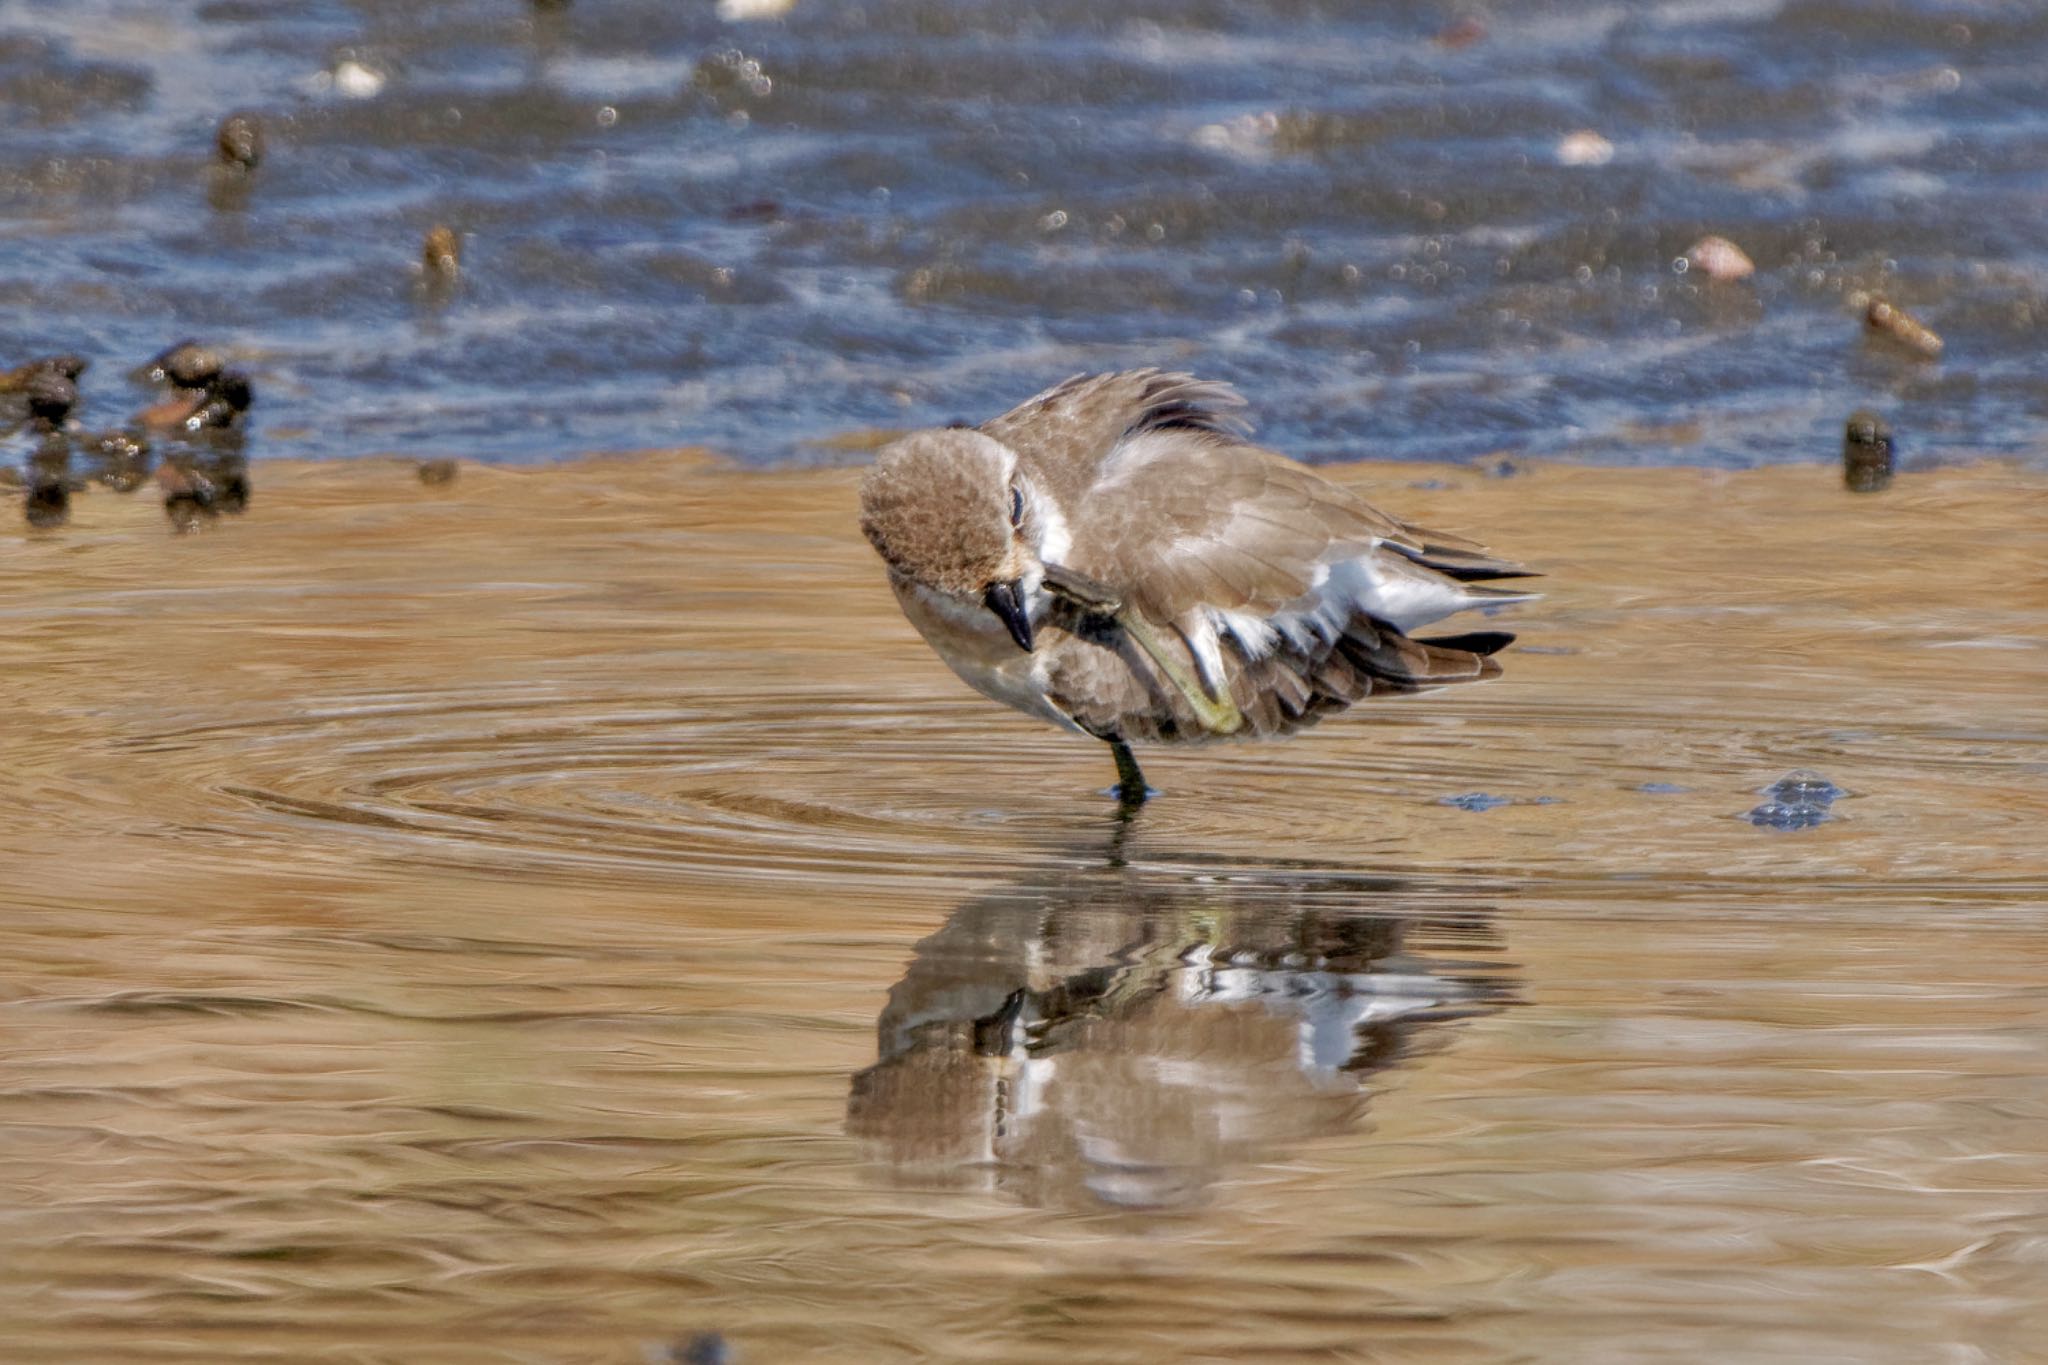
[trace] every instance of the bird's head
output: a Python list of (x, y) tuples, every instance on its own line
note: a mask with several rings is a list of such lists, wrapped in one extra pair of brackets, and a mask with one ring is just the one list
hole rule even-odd
[(916, 432), (883, 448), (861, 487), (862, 529), (894, 575), (932, 593), (985, 607), (1001, 621), (1020, 648), (1029, 652), (1034, 644), (1028, 605), (1044, 574), (1032, 533), (1032, 514), (1039, 500), (1018, 474), (1016, 457), (1009, 448), (975, 429), (952, 428)]

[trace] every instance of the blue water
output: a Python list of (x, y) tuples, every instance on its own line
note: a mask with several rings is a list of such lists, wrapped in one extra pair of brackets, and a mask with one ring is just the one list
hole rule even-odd
[[(227, 346), (257, 381), (256, 450), (264, 455), (450, 454), (511, 462), (700, 443), (756, 463), (860, 459), (849, 432), (983, 417), (1074, 371), (1159, 362), (1237, 381), (1273, 445), (1310, 459), (1535, 457), (1736, 465), (1834, 458), (1847, 413), (1870, 406), (1893, 422), (1906, 466), (1997, 452), (2043, 460), (2048, 397), (2048, 6), (1818, 1), (1490, 4), (1475, 42), (1443, 41), (1464, 8), (1431, 3), (796, 2), (782, 18), (728, 22), (709, 1), (587, 0), (540, 12), (522, 0), (269, 4), (251, 0), (11, 0), (0, 5), (0, 362), (63, 349), (90, 355), (84, 421), (116, 423), (146, 400), (126, 371), (188, 334)], [(1865, 339), (1855, 304), (1872, 290), (1910, 309), (1947, 339), (1937, 363)], [(230, 109), (253, 110), (268, 128), (267, 159), (244, 184), (211, 168), (213, 126)], [(1750, 280), (1715, 283), (1675, 264), (1703, 232), (1732, 237), (1758, 264)], [(452, 292), (425, 288), (417, 264), (421, 235), (440, 222), (464, 235), (464, 277)], [(1560, 165), (1559, 141), (1584, 128), (1612, 143), (1605, 164)]]

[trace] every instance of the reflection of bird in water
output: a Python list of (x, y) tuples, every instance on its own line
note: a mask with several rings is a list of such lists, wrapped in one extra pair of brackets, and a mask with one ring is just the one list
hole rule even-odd
[(1404, 917), (1395, 883), (1380, 879), (1262, 870), (1211, 869), (1200, 875), (1111, 867), (1053, 877), (971, 901), (921, 945), (879, 1020), (879, 1061), (853, 1079), (848, 1130), (911, 1178), (1004, 1188), (1029, 1201), (1165, 1208), (1196, 1201), (1226, 1165), (1258, 1159), (1272, 1147), (1347, 1130), (1362, 1116), (1367, 1075), (1407, 1051), (1421, 1026), (1495, 1008), (1509, 997), (1505, 983), (1489, 964), (1438, 959), (1431, 952), (1496, 950), (1489, 918)]

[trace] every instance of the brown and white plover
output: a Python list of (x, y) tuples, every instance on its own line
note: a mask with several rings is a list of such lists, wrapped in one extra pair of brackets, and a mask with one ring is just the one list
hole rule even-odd
[(1296, 462), (1250, 443), (1241, 398), (1225, 384), (1149, 369), (1071, 378), (981, 426), (916, 431), (884, 448), (861, 486), (862, 529), (884, 560), (903, 611), (948, 666), (983, 695), (1112, 746), (1126, 810), (1149, 795), (1130, 744), (1286, 734), (1361, 700), (1497, 676), (1496, 653), (1514, 637), (1495, 631), (1416, 639), (1410, 632), (1462, 610), (1523, 600), (1533, 595), (1484, 585), (1531, 574), (1468, 541), (1406, 524)]

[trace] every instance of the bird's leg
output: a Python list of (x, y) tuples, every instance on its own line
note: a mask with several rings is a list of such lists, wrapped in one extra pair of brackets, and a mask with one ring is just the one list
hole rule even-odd
[(1150, 792), (1137, 762), (1128, 744), (1120, 738), (1109, 739), (1118, 773), (1118, 784), (1115, 790), (1121, 814), (1127, 817), (1149, 800)]

